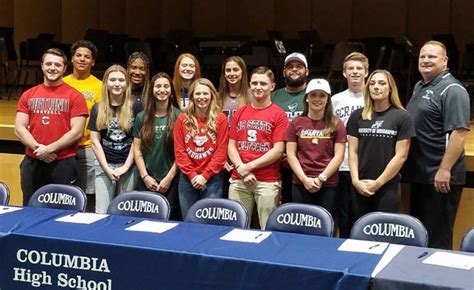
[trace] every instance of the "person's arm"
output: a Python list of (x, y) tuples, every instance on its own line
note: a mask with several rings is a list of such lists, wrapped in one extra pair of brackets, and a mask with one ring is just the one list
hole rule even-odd
[(359, 179), (359, 162), (358, 153), (359, 139), (356, 137), (348, 135), (348, 144), (349, 146), (348, 151), (349, 157), (348, 155), (349, 166), (352, 183), (354, 187), (360, 194), (365, 196), (369, 196), (373, 195), (373, 192), (368, 191), (365, 186), (364, 182)]
[(34, 154), (40, 159), (45, 156), (63, 149), (73, 144), (78, 142), (81, 137), (82, 137), (85, 125), (86, 116), (76, 116), (71, 118), (70, 123), (71, 129), (60, 138), (54, 142), (47, 145), (40, 144), (36, 150), (34, 150)]
[(227, 119), (223, 113), (219, 119), (217, 135), (216, 148), (215, 152), (212, 154), (210, 162), (208, 164), (201, 174), (207, 181), (214, 175), (219, 173), (222, 169), (227, 160), (228, 142), (228, 126)]
[(405, 162), (408, 156), (410, 145), (411, 139), (406, 139), (402, 140), (397, 140), (395, 148), (395, 154), (389, 162), (383, 171), (376, 180), (372, 181), (368, 181), (367, 188), (369, 191), (374, 192), (378, 191), (381, 187), (389, 181), (397, 174), (398, 174), (401, 168)]
[(129, 152), (125, 161), (123, 165), (115, 169), (113, 173), (116, 177), (118, 179), (129, 170), (132, 166), (134, 162), (134, 156), (133, 152), (134, 146), (132, 142)]
[(174, 143), (175, 159), (178, 167), (181, 171), (184, 174), (191, 180), (197, 175), (196, 168), (194, 167), (190, 158), (186, 152), (186, 147), (184, 143), (184, 138), (186, 130), (182, 123), (185, 115), (182, 113), (175, 123), (174, 132), (173, 131), (174, 137)]
[(171, 185), (171, 184), (177, 173), (177, 166), (175, 161), (172, 166), (164, 178), (160, 181), (159, 186), (157, 191), (163, 193), (167, 192)]
[(465, 140), (468, 133), (468, 129), (463, 128), (459, 128), (452, 131), (450, 135), (447, 147), (440, 165), (435, 177), (434, 183), (435, 189), (439, 192), (447, 193), (450, 189), (451, 170), (454, 165), (462, 153), (464, 149), (465, 144)]
[(15, 120), (15, 134), (22, 143), (33, 151), (37, 149), (38, 148), (40, 144), (36, 141), (28, 129), (29, 117), (29, 115), (25, 113), (21, 112), (17, 112)]
[(243, 177), (249, 174), (255, 169), (261, 168), (272, 164), (281, 158), (283, 154), (285, 146), (284, 141), (275, 142), (272, 149), (271, 149), (263, 155), (258, 158), (247, 163), (241, 163), (236, 165), (236, 169), (239, 175)]
[(101, 144), (101, 137), (100, 132), (94, 131), (90, 131), (90, 137), (92, 145), (92, 148), (98, 162), (104, 172), (112, 182), (113, 181), (119, 180), (113, 175), (113, 171), (108, 165), (102, 145)]
[(314, 178), (308, 177), (303, 170), (299, 161), (297, 158), (297, 142), (287, 142), (286, 145), (287, 160), (291, 168), (295, 174), (309, 192), (316, 192), (321, 188), (316, 183)]
[(329, 178), (330, 177), (338, 171), (339, 167), (342, 162), (344, 158), (345, 148), (345, 143), (335, 143), (334, 146), (334, 155), (326, 167), (320, 174), (324, 175)]
[(236, 146), (236, 141), (233, 139), (229, 139), (228, 146), (228, 157), (232, 164), (233, 164), (234, 168), (238, 165), (242, 163), (242, 161), (239, 153)]
[(137, 138), (134, 138), (133, 144), (133, 148), (134, 154), (133, 153), (135, 163), (139, 172), (140, 176), (147, 188), (153, 191), (157, 191), (158, 187), (158, 183), (153, 177), (148, 174), (145, 163), (143, 157), (141, 147), (141, 139)]

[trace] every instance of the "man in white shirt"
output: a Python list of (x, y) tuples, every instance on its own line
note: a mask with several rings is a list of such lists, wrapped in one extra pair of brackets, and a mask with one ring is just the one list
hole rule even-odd
[[(347, 125), (347, 122), (352, 112), (364, 106), (364, 102), (363, 91), (365, 87), (365, 80), (368, 75), (368, 68), (369, 66), (368, 59), (364, 54), (357, 52), (353, 52), (346, 56), (343, 63), (343, 76), (347, 79), (348, 89), (335, 95), (331, 98), (335, 114), (343, 121), (344, 125)], [(342, 238), (349, 238), (351, 228), (354, 222), (351, 212), (351, 190), (353, 190), (348, 163), (348, 150), (347, 145), (343, 162), (340, 167), (339, 171), (338, 202), (338, 213), (339, 235)]]

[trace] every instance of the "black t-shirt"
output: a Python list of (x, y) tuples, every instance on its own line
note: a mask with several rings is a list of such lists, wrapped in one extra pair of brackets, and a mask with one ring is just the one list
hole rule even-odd
[(113, 164), (121, 164), (125, 162), (129, 153), (133, 140), (132, 130), (135, 117), (139, 112), (143, 110), (141, 103), (137, 102), (134, 102), (133, 109), (133, 116), (130, 120), (130, 129), (127, 133), (118, 127), (118, 119), (117, 121), (116, 112), (119, 106), (113, 107), (113, 116), (112, 120), (105, 129), (99, 130), (97, 128), (96, 123), (98, 111), (98, 104), (95, 104), (92, 108), (88, 128), (89, 130), (99, 132), (101, 136), (101, 142), (107, 162)]
[[(359, 179), (377, 179), (385, 169), (388, 164), (395, 154), (396, 141), (408, 139), (414, 136), (414, 130), (412, 122), (406, 111), (401, 110), (391, 107), (387, 110), (382, 112), (372, 112), (372, 120), (363, 120), (361, 114), (363, 109), (359, 109), (353, 112), (348, 121), (347, 126), (347, 134), (354, 137), (358, 138), (358, 147)], [(399, 176), (397, 175), (386, 184), (399, 180)]]
[[(446, 150), (449, 136), (452, 130), (462, 128), (470, 129), (470, 113), (469, 96), (464, 86), (447, 71), (439, 75), (429, 83), (418, 82), (415, 86), (413, 94), (407, 107), (407, 110), (413, 120), (417, 137), (413, 139), (410, 150), (409, 158), (406, 164), (404, 172), (408, 173), (410, 181), (414, 183), (429, 184), (434, 184), (434, 179)], [(464, 154), (461, 155), (451, 169), (451, 184), (460, 185), (465, 183), (465, 174)]]

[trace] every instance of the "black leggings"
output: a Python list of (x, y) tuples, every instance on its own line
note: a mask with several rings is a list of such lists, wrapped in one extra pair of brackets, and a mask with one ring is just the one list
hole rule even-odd
[(336, 187), (322, 187), (318, 192), (312, 193), (307, 190), (302, 184), (292, 184), (292, 201), (294, 202), (317, 205), (323, 207), (329, 211), (333, 218), (335, 217), (336, 193)]
[(400, 197), (400, 182), (392, 182), (394, 183), (386, 184), (383, 186), (373, 195), (369, 197), (364, 196), (359, 193), (355, 190), (352, 193), (352, 212), (355, 221), (365, 214), (376, 211), (396, 213), (399, 211)]

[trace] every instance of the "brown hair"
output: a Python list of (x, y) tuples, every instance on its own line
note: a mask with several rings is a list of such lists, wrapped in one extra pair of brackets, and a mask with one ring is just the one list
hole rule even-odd
[(226, 80), (225, 75), (225, 68), (227, 63), (231, 62), (235, 62), (239, 66), (242, 71), (242, 78), (240, 82), (239, 103), (241, 107), (249, 102), (248, 97), (248, 92), (249, 88), (247, 68), (245, 62), (241, 57), (237, 56), (231, 56), (225, 60), (222, 66), (220, 79), (218, 96), (219, 106), (222, 108), (225, 99), (229, 93), (229, 86)]
[(67, 65), (67, 57), (66, 55), (61, 49), (57, 48), (50, 48), (45, 51), (42, 56), (42, 63), (43, 63), (45, 58), (47, 54), (49, 54), (61, 57), (65, 66)]
[(167, 120), (165, 130), (165, 136), (163, 140), (163, 147), (166, 151), (166, 153), (173, 154), (173, 127), (176, 117), (176, 111), (178, 108), (174, 94), (174, 90), (171, 78), (167, 73), (161, 72), (154, 75), (150, 83), (152, 87), (150, 88), (148, 96), (144, 101), (144, 114), (142, 126), (140, 130), (141, 150), (145, 151), (150, 149), (151, 145), (154, 141), (155, 137), (155, 124), (156, 102), (153, 93), (153, 89), (155, 81), (160, 78), (166, 78), (169, 82), (171, 91), (168, 99), (167, 114)]

